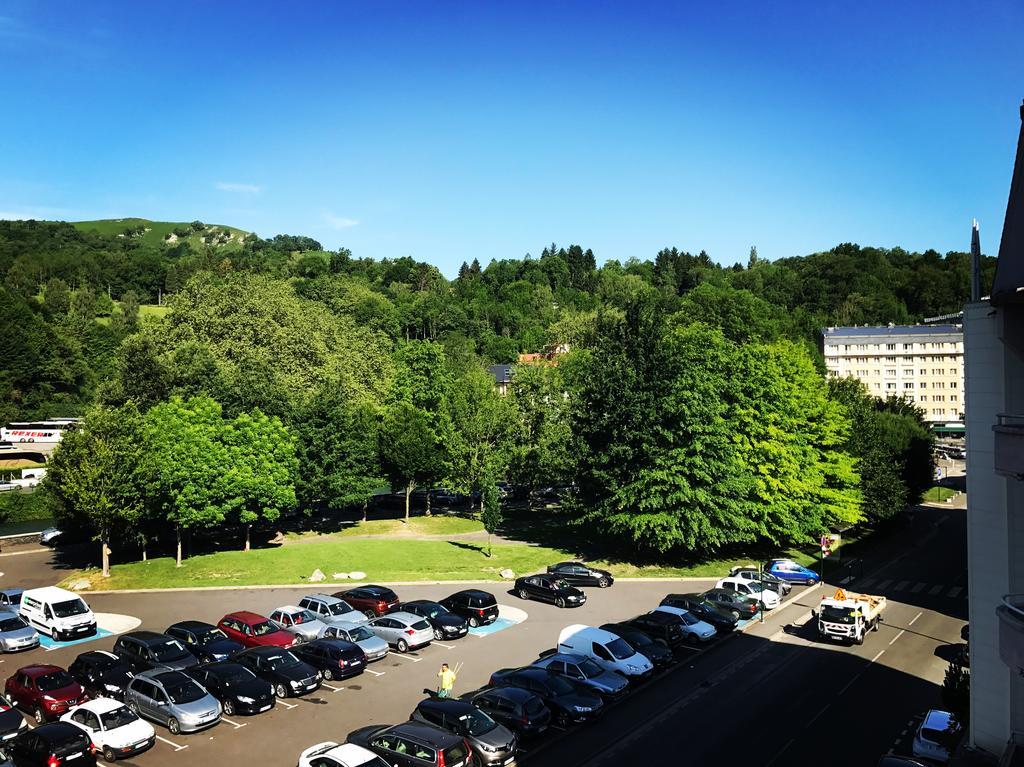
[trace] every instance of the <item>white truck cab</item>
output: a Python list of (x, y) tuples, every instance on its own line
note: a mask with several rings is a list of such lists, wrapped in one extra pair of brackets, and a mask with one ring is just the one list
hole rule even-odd
[(40, 633), (50, 636), (54, 641), (77, 639), (95, 634), (97, 629), (96, 618), (89, 606), (78, 594), (56, 587), (45, 587), (23, 591), (18, 613), (34, 628)]
[(815, 615), (819, 635), (828, 639), (862, 644), (868, 631), (877, 630), (887, 603), (886, 597), (849, 592), (840, 588), (831, 596), (823, 596)]
[(653, 665), (649, 659), (636, 651), (630, 644), (620, 637), (605, 630), (580, 624), (575, 624), (565, 628), (560, 632), (558, 642), (558, 651), (583, 655), (592, 659), (606, 670), (619, 672), (628, 678), (635, 679), (648, 675), (653, 671)]

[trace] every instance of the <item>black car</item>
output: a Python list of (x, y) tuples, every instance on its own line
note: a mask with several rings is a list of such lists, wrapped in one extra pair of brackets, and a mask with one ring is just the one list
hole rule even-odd
[(542, 699), (560, 725), (565, 726), (574, 723), (590, 720), (602, 710), (604, 704), (600, 696), (564, 677), (536, 667), (502, 669), (491, 674), (488, 687), (517, 687), (533, 693)]
[(639, 628), (626, 624), (606, 624), (599, 627), (618, 636), (627, 642), (638, 652), (649, 659), (657, 669), (664, 669), (672, 665), (675, 660), (674, 654), (666, 642), (654, 638)]
[(365, 653), (357, 644), (336, 638), (321, 638), (299, 645), (291, 650), (298, 658), (321, 672), (325, 679), (330, 680), (348, 678), (363, 673), (368, 661)]
[(516, 579), (514, 587), (516, 594), (523, 600), (533, 599), (550, 602), (561, 608), (581, 606), (586, 600), (586, 596), (581, 590), (570, 585), (564, 580), (551, 575), (542, 574), (522, 577)]
[(547, 730), (551, 721), (551, 713), (540, 697), (528, 690), (517, 687), (500, 687), (480, 692), (471, 699), (472, 704), (491, 716), (496, 721), (504, 725), (524, 738), (538, 736)]
[(688, 594), (668, 594), (659, 605), (675, 607), (687, 610), (697, 618), (711, 625), (719, 635), (724, 635), (735, 630), (738, 624), (738, 619), (730, 612), (705, 599), (701, 594), (692, 593)]
[(22, 732), (5, 747), (16, 767), (52, 767), (69, 764), (79, 767), (83, 765), (95, 767), (96, 761), (94, 750), (89, 737), (81, 728), (66, 722), (53, 722)]
[(212, 695), (220, 701), (225, 715), (231, 716), (236, 713), (245, 714), (257, 714), (272, 709), (275, 704), (275, 693), (271, 683), (258, 677), (247, 667), (235, 662), (221, 661), (188, 669), (185, 673), (194, 679)]
[(289, 650), (276, 647), (254, 647), (235, 656), (234, 660), (244, 666), (257, 676), (271, 684), (277, 697), (282, 698), (301, 695), (317, 690), (321, 686), (322, 673), (297, 657)]
[(168, 627), (165, 634), (178, 640), (192, 654), (202, 663), (211, 663), (226, 660), (245, 648), (242, 644), (229, 638), (222, 630), (211, 624), (199, 621), (193, 621), (189, 620), (176, 623)]
[(580, 562), (562, 562), (547, 567), (547, 572), (564, 580), (572, 586), (596, 586), (600, 588), (606, 588), (614, 584), (614, 579), (610, 572), (590, 567)]
[(5, 698), (0, 695), (0, 743), (5, 743), (27, 728), (27, 723), (20, 711), (15, 707)]
[(660, 640), (674, 650), (686, 644), (686, 635), (682, 628), (680, 616), (664, 612), (655, 611), (634, 618), (625, 622), (629, 625), (639, 629), (654, 639)]
[(114, 645), (113, 652), (130, 666), (134, 672), (138, 672), (156, 669), (161, 670), (181, 671), (198, 664), (198, 660), (176, 639), (160, 633), (149, 631), (134, 631), (119, 636)]
[(514, 760), (518, 747), (518, 737), (508, 728), (496, 721), (485, 712), (463, 700), (432, 696), (421, 701), (410, 715), (410, 720), (428, 723), (456, 735), (462, 736), (468, 743), (474, 755), (473, 763), (478, 767), (501, 767)]
[(83, 688), (90, 697), (112, 697), (119, 700), (124, 700), (124, 692), (133, 674), (131, 667), (115, 654), (104, 651), (94, 650), (79, 654), (68, 670), (71, 675)]
[(468, 625), (466, 619), (453, 613), (441, 603), (425, 600), (415, 600), (408, 602), (401, 603), (392, 609), (391, 612), (407, 612), (422, 617), (428, 621), (433, 629), (435, 640), (454, 639), (464, 637), (468, 632)]
[(468, 744), (462, 737), (452, 734), (433, 725), (412, 721), (392, 725), (375, 725), (361, 728), (348, 734), (348, 742), (364, 747), (380, 756), (389, 764), (398, 767), (425, 767), (429, 765), (447, 765), (468, 764), (471, 754)]
[(722, 588), (713, 588), (700, 595), (707, 601), (732, 615), (738, 619), (750, 619), (756, 616), (760, 606), (759, 601), (730, 589)]
[(496, 600), (493, 594), (481, 590), (469, 589), (455, 593), (439, 602), (450, 611), (465, 618), (471, 627), (490, 624), (497, 620), (499, 612)]

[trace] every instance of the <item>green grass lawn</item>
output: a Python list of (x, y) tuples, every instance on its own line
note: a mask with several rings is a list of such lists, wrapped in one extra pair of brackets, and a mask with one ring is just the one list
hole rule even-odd
[(457, 535), (482, 531), (484, 526), (477, 520), (445, 515), (441, 516), (435, 515), (430, 517), (422, 516), (411, 517), (407, 523), (400, 519), (371, 520), (364, 522), (359, 522), (332, 533), (306, 532), (288, 534), (289, 539), (302, 539), (332, 537), (347, 537), (373, 535), (387, 535), (391, 536), (414, 535), (418, 536), (429, 535)]
[(163, 318), (168, 312), (170, 308), (166, 305), (156, 305), (144, 304), (139, 306), (139, 318), (152, 317), (159, 319)]
[(934, 486), (925, 492), (922, 500), (929, 502), (943, 502), (953, 497), (956, 493), (955, 491), (949, 488), (940, 486)]
[[(138, 238), (142, 242), (153, 245), (157, 245), (165, 241), (165, 236), (177, 228), (188, 226), (188, 222), (164, 222), (131, 217), (127, 218), (72, 222), (73, 226), (82, 231), (96, 231), (107, 236), (116, 236), (122, 234), (126, 229), (144, 225), (147, 231)], [(234, 237), (231, 242), (218, 246), (228, 250), (237, 249), (242, 246), (237, 238), (238, 234), (243, 236), (247, 233), (234, 227), (217, 224), (207, 224), (207, 229), (228, 230)], [(202, 245), (202, 233), (196, 233), (187, 237), (190, 243), (198, 246)]]

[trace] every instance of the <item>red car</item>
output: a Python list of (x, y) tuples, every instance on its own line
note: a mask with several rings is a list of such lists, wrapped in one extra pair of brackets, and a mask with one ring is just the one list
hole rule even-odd
[(14, 705), (33, 714), (35, 721), (39, 724), (56, 719), (74, 706), (88, 699), (83, 687), (66, 671), (58, 666), (48, 665), (30, 665), (20, 669), (5, 682), (5, 694)]
[(389, 588), (371, 584), (362, 586), (343, 592), (337, 592), (333, 596), (343, 599), (356, 609), (362, 611), (368, 618), (380, 617), (399, 604), (399, 600), (397, 594)]
[(239, 611), (224, 616), (217, 625), (229, 638), (241, 643), (247, 647), (274, 646), (283, 648), (292, 646), (296, 639), (295, 635), (284, 630), (264, 616), (248, 611)]

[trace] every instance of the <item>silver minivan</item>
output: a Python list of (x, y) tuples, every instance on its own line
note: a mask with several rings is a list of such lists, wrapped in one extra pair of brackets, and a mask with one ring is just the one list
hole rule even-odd
[(305, 642), (312, 641), (321, 637), (328, 626), (322, 621), (310, 610), (292, 605), (287, 605), (275, 609), (269, 616), (270, 620), (286, 631), (295, 635), (297, 642)]
[(398, 651), (403, 653), (430, 644), (433, 639), (433, 629), (427, 621), (418, 615), (399, 611), (376, 618), (370, 621), (368, 625), (376, 635)]
[(198, 731), (219, 723), (222, 711), (220, 702), (193, 679), (180, 671), (153, 671), (143, 672), (130, 680), (125, 693), (125, 702), (136, 714), (166, 726), (172, 734)]
[(366, 615), (360, 611), (355, 609), (347, 602), (339, 597), (323, 594), (314, 594), (303, 597), (299, 602), (299, 607), (307, 609), (314, 613), (320, 620), (329, 625), (341, 623), (365, 623), (368, 619)]
[(354, 643), (362, 649), (367, 658), (368, 663), (379, 660), (386, 656), (389, 651), (388, 643), (373, 633), (366, 624), (365, 617), (363, 622), (357, 623), (339, 622), (329, 625), (323, 636), (329, 638), (335, 638)]

